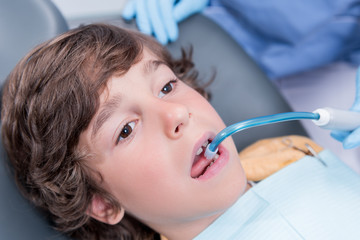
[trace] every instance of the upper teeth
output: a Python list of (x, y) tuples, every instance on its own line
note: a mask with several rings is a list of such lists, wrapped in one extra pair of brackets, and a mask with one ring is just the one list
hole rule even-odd
[(202, 148), (206, 148), (209, 143), (209, 141), (208, 141), (204, 142), (204, 143), (198, 150), (196, 154), (196, 155), (200, 155), (203, 151), (204, 149)]

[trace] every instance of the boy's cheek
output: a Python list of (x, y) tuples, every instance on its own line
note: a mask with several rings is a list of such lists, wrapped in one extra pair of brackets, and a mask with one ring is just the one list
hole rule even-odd
[(137, 174), (142, 177), (135, 178), (126, 190), (121, 192), (119, 196), (119, 201), (123, 203), (128, 210), (134, 214), (146, 217), (150, 217), (161, 214), (161, 212), (168, 214), (173, 210), (174, 206), (171, 204), (178, 199), (182, 199), (175, 196), (178, 192), (184, 192), (178, 188), (182, 186), (173, 180), (176, 178), (169, 177), (169, 174), (158, 170), (155, 165), (152, 167), (140, 169)]
[(211, 120), (220, 120), (222, 123), (222, 120), (215, 109), (214, 108), (207, 99), (206, 99), (198, 93), (194, 91), (187, 95), (187, 100), (186, 100), (191, 112), (201, 114), (203, 114), (208, 117), (212, 117), (213, 119)]
[[(167, 155), (166, 151), (161, 151), (161, 149), (153, 149), (146, 152), (146, 147), (142, 153), (143, 154), (137, 153), (131, 161), (131, 162), (126, 168), (125, 172), (128, 183), (131, 182), (130, 187), (132, 191), (141, 191), (145, 195), (154, 193), (157, 189), (161, 189), (160, 186), (170, 184), (171, 179), (173, 179), (178, 173), (174, 171), (176, 164), (171, 161), (175, 161), (172, 156)], [(150, 149), (152, 145), (148, 144)]]

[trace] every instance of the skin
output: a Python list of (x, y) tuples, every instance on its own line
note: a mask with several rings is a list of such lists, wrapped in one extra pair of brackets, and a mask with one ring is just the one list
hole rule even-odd
[[(133, 216), (170, 239), (192, 239), (210, 224), (239, 198), (247, 189), (246, 178), (238, 157), (236, 148), (231, 138), (226, 139), (221, 145), (222, 149), (221, 160), (214, 172), (204, 179), (197, 179), (190, 176), (194, 158), (194, 149), (207, 138), (212, 137), (226, 126), (212, 106), (196, 91), (179, 80), (175, 81), (177, 76), (164, 64), (153, 65), (149, 63), (159, 60), (145, 48), (141, 61), (131, 67), (126, 74), (109, 79), (106, 90), (101, 94), (99, 110), (88, 128), (80, 137), (80, 146), (85, 146), (91, 150), (94, 156), (87, 164), (102, 175), (101, 186), (110, 192), (119, 202), (122, 208), (122, 212), (114, 212), (100, 196), (95, 197), (88, 214), (97, 220), (111, 224), (115, 224), (121, 221), (124, 211)], [(107, 104), (112, 107), (107, 119), (94, 135), (93, 130), (99, 116)], [(121, 131), (123, 137), (119, 139)]]

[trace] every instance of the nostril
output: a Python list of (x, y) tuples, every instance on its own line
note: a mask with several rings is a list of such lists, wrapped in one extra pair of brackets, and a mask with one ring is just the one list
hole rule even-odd
[(182, 123), (178, 125), (175, 129), (175, 133), (178, 133), (180, 130), (180, 126), (181, 128)]

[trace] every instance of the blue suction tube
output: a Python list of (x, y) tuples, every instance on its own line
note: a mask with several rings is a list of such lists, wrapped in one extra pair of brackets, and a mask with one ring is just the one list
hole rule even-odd
[(205, 158), (211, 159), (214, 157), (218, 150), (217, 148), (220, 143), (228, 137), (238, 132), (249, 128), (275, 123), (288, 121), (305, 119), (318, 120), (320, 117), (319, 113), (303, 112), (288, 112), (284, 113), (258, 117), (242, 121), (229, 126), (224, 129), (218, 133), (212, 141), (207, 147), (205, 153)]
[(340, 130), (351, 131), (359, 127), (360, 127), (360, 112), (357, 112), (345, 110), (341, 110), (327, 107), (328, 108), (320, 108), (312, 112), (290, 112), (277, 114), (266, 116), (259, 117), (239, 122), (229, 126), (224, 129), (218, 133), (212, 141), (207, 147), (204, 154), (206, 158), (211, 159), (214, 157), (218, 150), (217, 148), (220, 143), (225, 139), (231, 135), (240, 131), (253, 127), (265, 125), (275, 123), (289, 121), (293, 120), (310, 119), (318, 126), (325, 129)]

